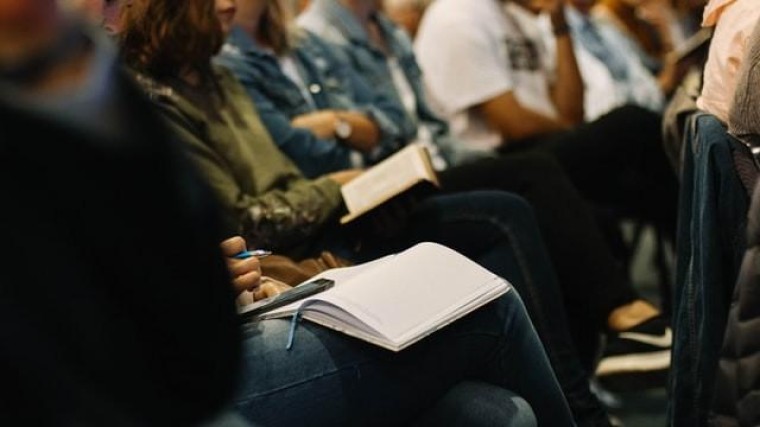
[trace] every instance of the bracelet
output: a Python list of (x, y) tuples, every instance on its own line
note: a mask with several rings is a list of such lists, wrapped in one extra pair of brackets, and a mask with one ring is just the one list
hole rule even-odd
[(570, 28), (568, 24), (564, 23), (564, 24), (557, 25), (553, 25), (552, 30), (553, 34), (556, 36), (562, 36), (567, 34), (570, 32)]

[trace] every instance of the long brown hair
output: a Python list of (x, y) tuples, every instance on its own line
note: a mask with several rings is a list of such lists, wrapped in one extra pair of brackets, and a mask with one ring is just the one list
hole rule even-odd
[(123, 28), (119, 35), (122, 55), (127, 65), (157, 78), (178, 77), (185, 71), (195, 71), (205, 74), (210, 70), (211, 59), (220, 49), (224, 41), (224, 35), (216, 14), (214, 0), (132, 0), (129, 7), (125, 7), (122, 11)]
[(289, 6), (282, 0), (267, 0), (267, 5), (261, 17), (258, 29), (259, 37), (278, 55), (283, 55), (289, 52), (293, 48), (293, 44), (292, 13)]

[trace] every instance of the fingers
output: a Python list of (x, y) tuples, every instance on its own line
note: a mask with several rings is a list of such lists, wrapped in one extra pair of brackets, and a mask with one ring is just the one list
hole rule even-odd
[(241, 236), (236, 236), (223, 241), (220, 245), (222, 251), (226, 259), (227, 268), (233, 280), (233, 286), (237, 293), (255, 289), (259, 286), (261, 278), (261, 266), (258, 258), (254, 257), (243, 259), (236, 259), (232, 257), (237, 254), (246, 250), (246, 242)]
[(245, 291), (252, 291), (257, 292), (261, 279), (261, 274), (259, 270), (254, 270), (238, 276), (235, 276), (233, 280), (233, 286), (237, 293), (241, 293)]
[(258, 300), (275, 296), (292, 289), (292, 287), (288, 285), (270, 278), (264, 277), (259, 288), (254, 291), (254, 299)]
[(260, 284), (261, 276), (261, 272), (259, 260), (254, 257), (240, 260), (232, 258), (227, 258), (227, 267), (233, 279), (233, 287), (238, 293), (249, 290), (255, 290)]
[(231, 276), (234, 277), (240, 276), (246, 274), (251, 271), (258, 271), (260, 274), (261, 268), (259, 259), (255, 257), (251, 257), (244, 259), (240, 260), (233, 258), (227, 258), (227, 265)]
[(235, 255), (246, 250), (246, 243), (244, 239), (240, 236), (236, 236), (231, 238), (224, 240), (220, 245), (222, 251), (225, 256), (230, 257)]

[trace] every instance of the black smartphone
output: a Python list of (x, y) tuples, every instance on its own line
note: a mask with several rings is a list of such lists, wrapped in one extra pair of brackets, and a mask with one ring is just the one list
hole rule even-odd
[(324, 291), (335, 285), (333, 280), (321, 278), (297, 286), (281, 294), (249, 304), (241, 308), (238, 313), (243, 320), (247, 320), (267, 312)]

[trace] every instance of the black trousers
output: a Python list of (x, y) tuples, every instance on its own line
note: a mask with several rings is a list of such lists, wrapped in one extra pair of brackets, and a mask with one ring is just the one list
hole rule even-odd
[(599, 333), (604, 331), (609, 313), (614, 309), (638, 298), (623, 270), (608, 250), (605, 239), (597, 226), (592, 210), (572, 184), (556, 160), (551, 156), (541, 153), (526, 153), (478, 161), (446, 170), (439, 175), (444, 192), (459, 192), (480, 189), (491, 189), (507, 191), (518, 194), (527, 200), (533, 207), (534, 213), (558, 278), (567, 314), (567, 323), (583, 365), (591, 369), (597, 348)]
[(613, 210), (621, 215), (651, 221), (669, 233), (674, 230), (677, 204), (677, 182), (661, 148), (660, 115), (641, 108), (629, 106), (615, 110), (596, 121), (580, 126), (573, 130), (506, 145), (499, 158), (482, 160), (449, 169), (439, 175), (445, 192), (456, 192), (480, 189), (495, 189), (513, 192), (522, 196), (532, 205), (560, 283), (567, 312), (568, 324), (583, 364), (590, 367), (597, 348), (598, 333), (605, 329), (608, 316), (612, 310), (638, 298), (621, 266), (613, 256), (588, 202)]
[(549, 154), (557, 160), (570, 180), (586, 200), (600, 206), (614, 209), (621, 216), (645, 220), (654, 223), (669, 236), (674, 236), (678, 202), (678, 185), (676, 177), (668, 162), (662, 147), (661, 115), (637, 106), (625, 106), (612, 111), (593, 122), (581, 125), (570, 131), (557, 133), (535, 139), (506, 144), (500, 154), (508, 157), (518, 153), (535, 152)]

